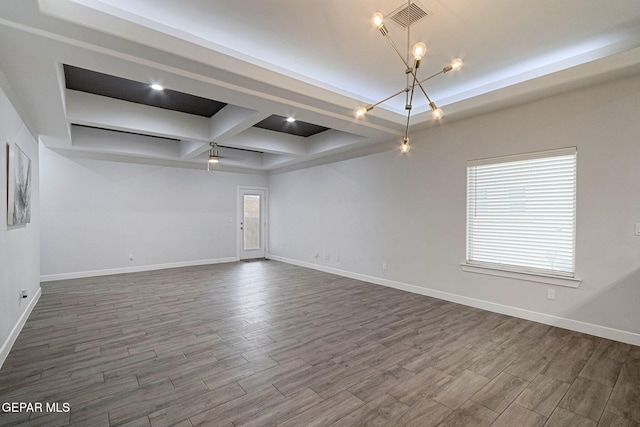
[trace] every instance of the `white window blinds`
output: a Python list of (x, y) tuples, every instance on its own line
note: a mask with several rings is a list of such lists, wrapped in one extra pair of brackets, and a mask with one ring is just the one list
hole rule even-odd
[(575, 267), (576, 167), (576, 147), (572, 148), (493, 159), (470, 161), (467, 165), (467, 263), (509, 270), (574, 277)]

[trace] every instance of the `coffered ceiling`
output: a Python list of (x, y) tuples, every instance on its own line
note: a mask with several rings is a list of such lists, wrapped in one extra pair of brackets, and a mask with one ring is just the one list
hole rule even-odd
[[(405, 66), (369, 20), (376, 10), (386, 15), (407, 4), (401, 0), (233, 0), (0, 0), (0, 84), (42, 144), (65, 155), (206, 169), (207, 153), (211, 142), (218, 143), (223, 160), (216, 168), (261, 173), (288, 169), (398, 148), (406, 122), (404, 95), (392, 99), (371, 110), (364, 120), (356, 120), (351, 113), (355, 107), (376, 102), (406, 87)], [(534, 2), (522, 0), (420, 0), (416, 2), (428, 15), (411, 26), (410, 42), (425, 41), (428, 49), (419, 72), (427, 76), (439, 71), (456, 56), (465, 60), (463, 70), (445, 74), (424, 83), (429, 95), (446, 113), (441, 122), (432, 121), (426, 98), (417, 92), (412, 108), (412, 132), (489, 111), (612, 78), (640, 73), (640, 3), (636, 0), (543, 0)], [(388, 31), (402, 52), (407, 44), (407, 30), (390, 21)], [(148, 85), (161, 83), (165, 91), (154, 91)]]

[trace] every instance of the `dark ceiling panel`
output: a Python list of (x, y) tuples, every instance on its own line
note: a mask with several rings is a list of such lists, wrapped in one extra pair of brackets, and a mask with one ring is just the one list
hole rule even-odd
[(288, 122), (286, 117), (275, 115), (273, 115), (256, 124), (253, 126), (260, 128), (289, 134), (304, 137), (308, 137), (319, 133), (328, 130), (329, 128), (297, 120), (294, 122)]
[(211, 117), (228, 104), (168, 89), (157, 91), (150, 88), (149, 83), (142, 83), (101, 73), (64, 64), (66, 88), (122, 100), (205, 117)]

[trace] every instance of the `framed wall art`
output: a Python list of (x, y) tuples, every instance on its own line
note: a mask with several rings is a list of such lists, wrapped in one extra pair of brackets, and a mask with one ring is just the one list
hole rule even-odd
[(32, 181), (31, 160), (17, 144), (7, 142), (7, 186), (7, 224), (10, 226), (18, 226), (25, 225), (31, 222), (31, 193)]

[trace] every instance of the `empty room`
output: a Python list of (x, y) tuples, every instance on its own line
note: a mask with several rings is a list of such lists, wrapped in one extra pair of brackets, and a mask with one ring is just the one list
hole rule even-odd
[(235, 0), (0, 0), (0, 209), (5, 217), (0, 226), (0, 426), (508, 426), (640, 426), (640, 3), (636, 0), (484, 0)]

